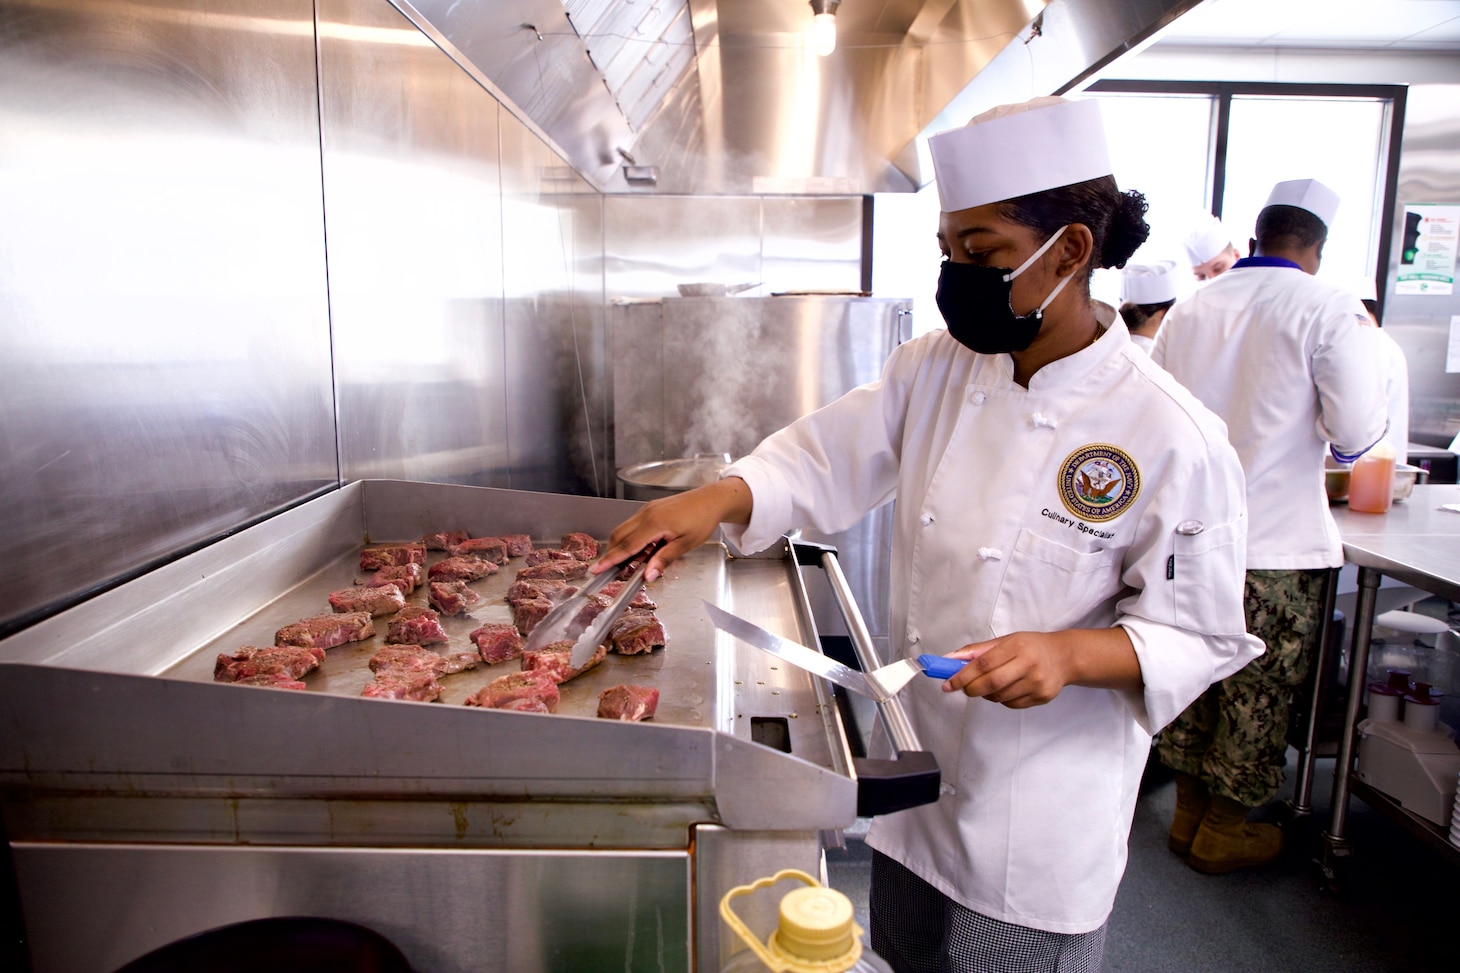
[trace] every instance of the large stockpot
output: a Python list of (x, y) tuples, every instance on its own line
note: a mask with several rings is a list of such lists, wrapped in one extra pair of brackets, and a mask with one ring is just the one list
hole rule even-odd
[(620, 469), (617, 473), (624, 499), (642, 501), (659, 499), (688, 491), (718, 480), (722, 471), (732, 462), (729, 454), (702, 453), (692, 457), (642, 463)]

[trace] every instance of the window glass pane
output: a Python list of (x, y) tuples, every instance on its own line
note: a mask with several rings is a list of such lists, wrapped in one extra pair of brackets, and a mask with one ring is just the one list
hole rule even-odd
[(1376, 232), (1382, 200), (1387, 102), (1374, 99), (1319, 98), (1240, 96), (1232, 99), (1229, 133), (1223, 215), (1239, 249), (1246, 254), (1246, 242), (1253, 234), (1257, 215), (1277, 181), (1314, 177), (1338, 192), (1341, 201), (1326, 244), (1319, 276), (1340, 285), (1353, 286), (1363, 278), (1373, 279), (1378, 239)]
[[(1184, 291), (1194, 288), (1182, 244), (1187, 233), (1201, 219), (1209, 219), (1210, 139), (1215, 98), (1208, 95), (1162, 95), (1103, 93), (1091, 96), (1100, 99), (1114, 174), (1121, 189), (1142, 191), (1150, 207), (1146, 218), (1152, 230), (1146, 243), (1132, 259), (1132, 263), (1152, 263), (1164, 259), (1174, 260), (1183, 271), (1177, 278)], [(1119, 270), (1096, 271), (1092, 283), (1092, 296), (1118, 306)]]

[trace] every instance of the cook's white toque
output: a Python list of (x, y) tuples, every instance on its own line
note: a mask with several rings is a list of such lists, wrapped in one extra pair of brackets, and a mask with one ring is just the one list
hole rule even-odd
[(1042, 97), (1018, 104), (998, 106), (973, 118), (965, 127), (935, 135), (928, 140), (943, 212), (954, 212), (985, 204), (1007, 200), (1112, 174), (1100, 110), (1096, 100), (1072, 101), (1057, 97)]
[(1212, 218), (1190, 232), (1183, 242), (1191, 267), (1197, 267), (1210, 261), (1232, 245), (1230, 234), (1219, 220)]
[(1280, 182), (1275, 185), (1264, 206), (1287, 205), (1303, 209), (1318, 217), (1327, 226), (1331, 226), (1341, 199), (1334, 190), (1314, 179), (1301, 179)]
[(1149, 265), (1127, 265), (1122, 271), (1121, 294), (1122, 302), (1140, 305), (1158, 304), (1174, 300), (1177, 296), (1176, 265), (1175, 261), (1165, 260)]

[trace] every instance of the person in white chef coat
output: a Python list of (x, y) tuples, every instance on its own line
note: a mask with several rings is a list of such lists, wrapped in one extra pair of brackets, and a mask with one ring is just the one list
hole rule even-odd
[(1190, 264), (1193, 276), (1200, 282), (1212, 280), (1228, 271), (1240, 259), (1241, 254), (1233, 243), (1231, 235), (1221, 221), (1213, 217), (1192, 228), (1183, 242)]
[(1343, 563), (1340, 539), (1327, 502), (1321, 471), (1326, 450), (1339, 462), (1351, 462), (1378, 441), (1387, 427), (1381, 370), (1357, 320), (1363, 309), (1351, 291), (1316, 279), (1324, 243), (1338, 207), (1338, 195), (1315, 179), (1278, 182), (1258, 216), (1252, 255), (1172, 308), (1164, 323), (1151, 356), (1224, 420), (1246, 473), (1249, 517), (1246, 596), (1249, 631), (1265, 642), (1265, 653), (1237, 674), (1217, 684), (1161, 734), (1158, 750), (1162, 761), (1176, 772), (1177, 805), (1167, 845), (1199, 871), (1218, 874), (1271, 861), (1281, 852), (1282, 834), (1277, 825), (1248, 821), (1250, 812), (1273, 799), (1282, 782), (1292, 692), (1306, 677), (1321, 626), (1323, 584), (1329, 569)]
[(1099, 326), (1088, 290), (1093, 268), (1121, 266), (1147, 236), (1143, 196), (1117, 190), (1097, 102), (1042, 98), (992, 110), (930, 141), (942, 208), (938, 236), (944, 256), (936, 300), (948, 326), (903, 344), (891, 356), (881, 377), (768, 437), (713, 485), (647, 505), (615, 530), (597, 571), (661, 540), (649, 573), (704, 542), (719, 524), (742, 551), (762, 550), (798, 525), (839, 532), (895, 497), (890, 642), (899, 658), (939, 652), (969, 662), (949, 680), (915, 679), (900, 696), (921, 742), (939, 761), (944, 791), (936, 803), (875, 818), (867, 840), (875, 852), (870, 899), (872, 947), (898, 971), (1098, 971), (1107, 921), (1126, 862), (1129, 828), (1152, 735), (1208, 686), (1244, 665), (1261, 650), (1246, 634), (1240, 603), (1246, 524), (1241, 468), (1219, 421), (1132, 344), (1121, 322)]
[(1362, 327), (1361, 332), (1372, 346), (1377, 365), (1383, 376), (1387, 407), (1388, 429), (1384, 437), (1395, 450), (1397, 463), (1407, 463), (1409, 419), (1409, 389), (1407, 359), (1398, 343), (1382, 326), (1378, 316), (1377, 288), (1372, 278), (1364, 278), (1355, 284), (1353, 293), (1360, 298), (1365, 313), (1359, 320)]
[(1176, 262), (1167, 260), (1148, 265), (1128, 265), (1122, 270), (1120, 315), (1126, 326), (1133, 344), (1149, 354), (1164, 317), (1175, 303), (1177, 297)]

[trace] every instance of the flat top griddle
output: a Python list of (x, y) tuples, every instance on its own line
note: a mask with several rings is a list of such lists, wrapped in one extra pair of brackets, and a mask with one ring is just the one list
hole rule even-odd
[[(623, 683), (653, 686), (661, 691), (655, 722), (707, 727), (713, 715), (715, 633), (700, 604), (701, 600), (724, 601), (726, 550), (713, 542), (679, 560), (646, 589), (666, 630), (667, 646), (650, 654), (623, 656), (611, 652), (598, 666), (562, 685), (557, 714), (596, 717), (599, 692)], [(277, 629), (306, 617), (330, 612), (328, 593), (363, 582), (372, 572), (359, 569), (359, 549), (329, 566), (163, 672), (164, 677), (211, 682), (218, 653), (233, 653), (243, 645), (270, 646)], [(486, 623), (512, 624), (512, 614), (504, 595), (527, 560), (516, 556), (494, 574), (468, 585), (482, 597), (465, 616), (440, 616), (451, 641), (426, 647), (443, 654), (478, 653), (468, 634)], [(374, 678), (367, 661), (383, 646), (392, 614), (374, 618), (375, 636), (329, 649), (320, 668), (303, 678), (307, 692), (357, 696)], [(459, 705), (495, 678), (521, 669), (520, 660), (514, 659), (440, 677), (442, 705)], [(427, 585), (423, 584), (407, 597), (407, 603), (427, 606)], [(555, 547), (559, 538), (534, 538), (535, 548)], [(427, 567), (449, 556), (445, 552), (429, 551)], [(399, 705), (397, 700), (376, 700), (383, 705)], [(372, 538), (371, 543), (392, 543)], [(258, 687), (238, 687), (259, 692)]]

